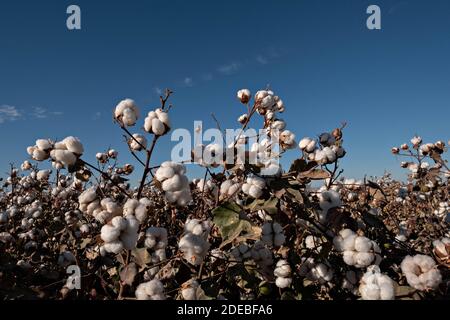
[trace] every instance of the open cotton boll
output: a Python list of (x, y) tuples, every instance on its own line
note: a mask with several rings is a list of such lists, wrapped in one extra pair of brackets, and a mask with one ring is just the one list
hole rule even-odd
[(137, 220), (141, 223), (145, 222), (148, 216), (148, 212), (153, 203), (150, 199), (146, 198), (141, 198), (140, 200), (132, 199), (128, 199), (126, 203), (124, 204), (123, 211), (124, 216), (134, 215)]
[(84, 150), (83, 146), (79, 139), (75, 137), (71, 136), (70, 136), (68, 137), (67, 137), (62, 141), (65, 145), (68, 151), (69, 151), (79, 156), (83, 154)]
[(189, 179), (185, 176), (186, 170), (184, 165), (168, 161), (167, 162), (163, 162), (156, 172), (155, 177), (161, 184), (163, 191), (165, 191), (165, 197), (167, 201), (171, 203), (175, 203), (180, 206), (186, 206), (192, 199), (189, 184)]
[(322, 248), (321, 244), (324, 242), (319, 238), (312, 235), (308, 235), (305, 239), (305, 247), (308, 249), (312, 249), (316, 250), (320, 252)]
[(118, 216), (113, 218), (110, 222), (102, 227), (101, 232), (101, 239), (105, 242), (104, 247), (105, 252), (111, 252), (117, 254), (123, 249), (130, 250), (135, 248), (137, 242), (138, 236), (139, 223), (133, 216), (129, 216), (125, 218)]
[(257, 199), (261, 197), (263, 193), (263, 189), (265, 188), (266, 184), (265, 180), (262, 178), (255, 176), (253, 177), (248, 177), (246, 181), (243, 185), (242, 187), (242, 191), (251, 197)]
[(240, 101), (241, 103), (246, 104), (250, 101), (251, 97), (251, 93), (250, 90), (246, 89), (242, 89), (237, 92), (237, 97)]
[(283, 232), (283, 230), (280, 224), (276, 222), (270, 223), (272, 222), (268, 222), (263, 225), (261, 238), (264, 243), (270, 246), (273, 246), (278, 247), (284, 244), (285, 240), (285, 236)]
[(37, 180), (42, 181), (46, 181), (48, 180), (51, 173), (51, 170), (41, 170), (37, 172)]
[(24, 161), (21, 165), (21, 170), (24, 171), (30, 170), (32, 167), (31, 163), (30, 162), (26, 160), (27, 161)]
[(55, 149), (50, 152), (50, 155), (54, 161), (55, 160), (58, 163), (63, 165), (65, 167), (73, 166), (76, 163), (77, 159), (76, 155), (70, 151), (66, 150)]
[(373, 241), (363, 236), (358, 235), (349, 229), (344, 229), (339, 232), (339, 234), (333, 238), (333, 244), (337, 251), (342, 253), (344, 262), (348, 265), (358, 268), (366, 267), (372, 264), (378, 264), (382, 261), (380, 255), (381, 251), (378, 245)]
[(437, 240), (433, 241), (434, 253), (438, 260), (439, 260), (444, 263), (450, 263), (450, 238), (445, 237), (440, 240)]
[(125, 99), (121, 101), (120, 101), (118, 105), (116, 107), (114, 112), (114, 116), (117, 121), (126, 126), (134, 126), (139, 116), (139, 110), (135, 103), (132, 99)]
[(240, 191), (241, 187), (240, 183), (237, 182), (233, 180), (226, 180), (221, 184), (220, 189), (220, 195), (222, 199), (226, 198), (231, 197), (235, 195)]
[(319, 215), (320, 220), (322, 223), (326, 221), (328, 213), (329, 210), (333, 208), (342, 206), (342, 202), (339, 193), (333, 190), (323, 190), (318, 194), (319, 200), (319, 205), (322, 210), (320, 214)]
[(314, 152), (316, 148), (316, 142), (315, 140), (308, 137), (306, 137), (301, 140), (299, 144), (299, 148), (303, 151), (309, 153)]
[(165, 300), (166, 298), (164, 292), (164, 287), (161, 281), (157, 279), (154, 279), (148, 282), (142, 283), (136, 288), (135, 295), (137, 299), (138, 300)]
[(167, 133), (170, 129), (170, 121), (169, 117), (167, 113), (161, 109), (157, 109), (154, 111), (150, 111), (145, 119), (144, 124), (144, 131), (155, 134), (157, 136), (161, 136)]
[(359, 288), (359, 291), (363, 300), (392, 300), (395, 298), (394, 287), (393, 281), (386, 275), (382, 274), (379, 267), (375, 265), (373, 265), (367, 268), (367, 272), (362, 276)]
[(168, 239), (167, 238), (167, 229), (159, 227), (150, 227), (146, 230), (146, 234), (145, 245), (147, 248), (157, 250), (166, 248)]
[(180, 250), (183, 254), (184, 259), (193, 265), (200, 265), (203, 261), (209, 250), (210, 244), (201, 237), (192, 233), (186, 233), (180, 240), (178, 245)]
[(336, 141), (335, 137), (332, 134), (328, 133), (323, 133), (319, 136), (319, 140), (322, 145), (326, 147), (332, 146)]
[(40, 139), (36, 140), (36, 147), (41, 150), (43, 151), (47, 151), (53, 148), (53, 142), (51, 140), (47, 139)]
[(292, 271), (289, 263), (285, 260), (282, 259), (277, 262), (274, 272), (276, 279), (275, 283), (277, 287), (282, 288), (286, 288), (290, 286), (292, 282), (291, 273)]
[(401, 264), (401, 269), (403, 273), (406, 277), (408, 284), (412, 287), (418, 290), (432, 290), (437, 289), (442, 280), (442, 277), (440, 272), (437, 268), (435, 261), (429, 256), (419, 254), (414, 256), (406, 256)]
[(295, 139), (295, 134), (289, 131), (289, 130), (285, 130), (280, 134), (279, 139), (279, 141), (282, 148), (282, 149), (287, 150), (285, 149), (290, 149), (294, 148), (296, 144)]
[(187, 219), (187, 220), (184, 227), (184, 231), (187, 233), (192, 233), (196, 235), (201, 236), (206, 239), (208, 236), (212, 227), (212, 224), (210, 220), (206, 220), (204, 221), (197, 219)]
[(133, 138), (131, 138), (128, 140), (128, 144), (129, 144), (131, 150), (136, 151), (140, 151), (146, 148), (147, 146), (147, 140), (144, 135), (138, 134), (133, 134)]
[(333, 278), (333, 269), (329, 266), (323, 263), (318, 263), (311, 257), (308, 258), (302, 257), (300, 267), (298, 271), (300, 276), (302, 276), (311, 281), (316, 282), (323, 284), (332, 280)]
[(204, 292), (197, 280), (191, 279), (181, 285), (181, 296), (182, 296), (184, 300), (202, 300), (206, 297)]

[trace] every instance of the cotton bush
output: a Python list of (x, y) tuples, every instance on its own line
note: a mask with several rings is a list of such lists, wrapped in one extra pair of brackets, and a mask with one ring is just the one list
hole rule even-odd
[[(347, 156), (344, 135), (345, 123), (316, 136), (310, 134), (296, 143), (296, 134), (289, 125), (289, 113), (282, 120), (280, 115), (287, 110), (284, 101), (268, 87), (252, 95), (249, 89), (239, 89), (233, 118), (242, 132), (224, 145), (218, 140), (194, 146), (187, 160), (180, 163), (171, 161), (159, 148), (166, 134), (178, 125), (169, 121), (176, 109), (167, 103), (172, 93), (169, 89), (161, 96), (160, 106), (145, 112), (145, 118), (140, 118), (140, 110), (132, 99), (121, 100), (113, 110), (114, 123), (126, 138), (125, 143), (133, 162), (117, 152), (120, 141), (105, 141), (105, 149), (88, 156), (79, 138), (69, 136), (59, 141), (38, 138), (27, 150), (28, 157), (19, 163), (19, 169), (12, 164), (0, 187), (0, 258), (8, 262), (0, 265), (3, 287), (7, 299), (23, 292), (34, 299), (42, 295), (51, 299), (127, 299), (150, 300), (174, 299), (195, 300), (222, 299), (357, 299), (383, 300), (392, 299), (447, 299), (449, 278), (449, 169), (445, 158), (447, 150), (444, 141), (428, 142), (417, 136), (390, 149), (408, 176), (408, 181), (398, 181), (388, 173), (380, 177), (365, 177), (361, 180), (344, 176), (341, 160)], [(68, 276), (65, 267), (78, 264), (83, 275), (82, 289), (70, 288), (75, 276)], [(257, 123), (262, 124), (256, 137), (243, 131)], [(232, 157), (233, 163), (223, 161), (229, 151), (242, 151)], [(281, 165), (286, 153), (294, 159), (289, 166)], [(201, 176), (193, 177), (190, 171), (193, 165), (201, 171)], [(156, 152), (165, 161), (154, 161)], [(215, 119), (219, 128), (222, 119)]]

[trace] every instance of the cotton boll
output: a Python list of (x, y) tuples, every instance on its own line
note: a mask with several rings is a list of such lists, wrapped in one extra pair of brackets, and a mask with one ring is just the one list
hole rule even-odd
[(288, 130), (285, 130), (280, 134), (279, 139), (281, 147), (285, 150), (294, 148), (296, 144), (295, 139), (295, 134), (294, 134)]
[(433, 251), (438, 260), (442, 261), (444, 263), (450, 263), (450, 238), (445, 237), (440, 240), (437, 240), (433, 241), (433, 245), (434, 249)]
[(187, 233), (181, 238), (178, 245), (180, 250), (183, 254), (184, 259), (193, 265), (200, 265), (203, 261), (208, 251), (210, 244), (203, 239), (202, 237), (195, 235), (191, 233)]
[(37, 172), (37, 180), (42, 181), (46, 181), (48, 180), (51, 173), (51, 170), (41, 170)]
[(263, 189), (264, 189), (266, 184), (264, 179), (259, 177), (254, 176), (256, 177), (248, 177), (246, 181), (243, 185), (242, 187), (242, 191), (251, 197), (257, 199), (261, 197), (263, 193)]
[(145, 117), (144, 127), (145, 131), (151, 133), (155, 134), (156, 136), (160, 136), (166, 134), (170, 129), (170, 122), (168, 114), (161, 109), (157, 109), (157, 110), (149, 112), (146, 118)]
[(261, 238), (264, 243), (270, 246), (273, 246), (278, 247), (284, 244), (285, 240), (285, 237), (281, 225), (276, 222), (272, 223), (268, 222), (263, 225)]
[(220, 189), (220, 194), (221, 198), (227, 198), (237, 194), (240, 190), (241, 187), (239, 183), (238, 183), (233, 180), (226, 180), (221, 184)]
[(37, 148), (34, 148), (31, 155), (32, 159), (33, 159), (37, 161), (43, 161), (49, 158), (49, 153), (45, 151), (41, 150)]
[(316, 147), (316, 142), (315, 140), (308, 137), (306, 137), (301, 140), (299, 144), (299, 148), (303, 151), (309, 153), (315, 151)]
[(167, 245), (167, 230), (164, 228), (155, 227), (151, 227), (146, 230), (146, 234), (145, 245), (148, 248), (156, 250), (160, 249), (164, 249)]
[(419, 254), (414, 256), (406, 256), (401, 264), (401, 269), (406, 277), (408, 284), (418, 290), (432, 290), (437, 289), (442, 280), (442, 277), (440, 272), (437, 268), (436, 264), (432, 258), (428, 256)]
[(138, 134), (133, 134), (133, 138), (131, 138), (128, 140), (128, 144), (129, 144), (131, 150), (136, 151), (140, 151), (147, 147), (147, 140), (144, 135)]
[(116, 106), (114, 114), (115, 119), (125, 126), (134, 126), (139, 116), (139, 110), (134, 101), (130, 99), (126, 99), (124, 100), (123, 100)]
[(242, 262), (243, 260), (251, 258), (251, 248), (246, 244), (242, 243), (238, 246), (233, 248), (230, 253), (233, 258), (238, 262)]
[(54, 161), (55, 160), (58, 164), (59, 163), (63, 164), (66, 167), (73, 166), (76, 162), (77, 158), (73, 152), (66, 150), (55, 149), (50, 152), (50, 155)]
[(237, 92), (237, 97), (240, 101), (241, 103), (246, 104), (250, 101), (251, 95), (251, 94), (250, 90), (246, 89), (242, 89)]
[(393, 281), (386, 275), (382, 274), (378, 266), (369, 266), (366, 272), (363, 276), (359, 287), (359, 291), (363, 300), (393, 300), (395, 297)]
[(83, 146), (79, 139), (75, 137), (70, 136), (68, 137), (67, 137), (62, 141), (65, 145), (68, 151), (69, 151), (79, 156), (83, 154), (84, 150)]
[(36, 145), (38, 149), (43, 151), (47, 151), (53, 148), (53, 142), (47, 139), (39, 139), (37, 140), (36, 141)]
[(323, 133), (319, 136), (319, 140), (320, 142), (323, 146), (328, 147), (334, 144), (335, 144), (336, 140), (334, 136), (332, 134), (328, 133)]
[(31, 163), (28, 161), (24, 161), (21, 166), (21, 170), (24, 171), (30, 170), (32, 167)]
[(184, 300), (202, 300), (202, 298), (206, 296), (205, 295), (203, 290), (200, 285), (196, 280), (191, 279), (181, 285), (182, 290), (181, 291), (181, 296), (182, 296)]
[(152, 279), (154, 280), (140, 284), (137, 288), (135, 292), (135, 293), (137, 300), (165, 300), (166, 298), (164, 294), (164, 287), (161, 281), (160, 281), (156, 279)]

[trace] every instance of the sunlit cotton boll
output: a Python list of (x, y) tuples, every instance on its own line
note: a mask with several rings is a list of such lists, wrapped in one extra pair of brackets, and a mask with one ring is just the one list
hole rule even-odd
[(334, 248), (343, 254), (343, 259), (346, 264), (358, 268), (366, 267), (372, 264), (378, 265), (381, 261), (381, 257), (380, 255), (381, 251), (378, 245), (373, 241), (363, 236), (358, 235), (349, 229), (342, 229), (339, 233), (333, 240)]
[(167, 201), (171, 203), (175, 203), (180, 206), (186, 206), (192, 199), (190, 190), (189, 185), (189, 180), (185, 175), (186, 171), (185, 166), (174, 162), (167, 161), (163, 162), (156, 172), (155, 177), (161, 184), (162, 189), (165, 191), (165, 196)]
[(41, 170), (37, 172), (37, 180), (42, 181), (46, 181), (48, 180), (51, 173), (51, 170)]
[(157, 279), (154, 279), (148, 282), (142, 283), (136, 288), (135, 295), (137, 299), (138, 300), (165, 300), (166, 298), (164, 292), (164, 287), (161, 281)]
[(432, 290), (437, 289), (442, 280), (442, 277), (440, 272), (437, 268), (435, 261), (429, 256), (419, 254), (414, 256), (406, 256), (401, 264), (401, 269), (403, 273), (406, 277), (408, 284), (412, 287), (418, 290)]
[(129, 250), (135, 248), (137, 242), (138, 236), (139, 223), (133, 216), (129, 216), (125, 218), (118, 216), (113, 218), (110, 222), (102, 227), (101, 232), (101, 239), (105, 242), (103, 248), (104, 246), (105, 251), (110, 252), (117, 254), (124, 249)]
[(316, 148), (316, 142), (315, 140), (308, 137), (306, 137), (301, 140), (299, 144), (299, 148), (303, 151), (309, 153), (314, 152)]
[(130, 138), (128, 141), (129, 145), (131, 150), (135, 151), (139, 151), (144, 150), (147, 146), (147, 140), (144, 135), (138, 134), (133, 134), (133, 138)]
[(393, 300), (395, 297), (393, 281), (386, 275), (382, 274), (379, 267), (375, 265), (371, 265), (373, 266), (368, 267), (366, 272), (361, 279), (359, 291), (363, 300)]
[(295, 139), (295, 134), (289, 131), (290, 130), (285, 130), (280, 134), (279, 138), (280, 144), (283, 149), (290, 149), (294, 148), (296, 144)]
[(32, 167), (31, 163), (30, 162), (26, 160), (26, 161), (23, 162), (21, 166), (21, 170), (24, 171), (30, 170)]
[(246, 104), (250, 101), (251, 95), (251, 94), (250, 90), (246, 89), (242, 89), (237, 92), (237, 97), (240, 101), (241, 103)]
[(145, 119), (144, 126), (145, 131), (151, 133), (155, 134), (157, 136), (161, 136), (167, 133), (170, 129), (170, 120), (167, 112), (166, 112), (161, 109), (157, 109), (154, 111), (150, 111)]
[(119, 102), (115, 109), (114, 114), (115, 119), (125, 126), (134, 126), (139, 116), (139, 110), (135, 103), (132, 99), (126, 99)]
[(237, 182), (233, 180), (229, 179), (231, 180), (226, 180), (221, 184), (220, 189), (220, 194), (221, 198), (227, 198), (235, 195), (240, 191), (241, 187), (241, 185)]
[(159, 227), (149, 227), (146, 231), (145, 236), (146, 234), (145, 245), (147, 248), (157, 250), (166, 248), (168, 239), (167, 238), (167, 229)]
[(200, 236), (196, 235), (192, 233), (186, 233), (180, 240), (178, 245), (180, 250), (183, 254), (184, 259), (193, 265), (200, 265), (203, 261), (208, 252), (210, 245), (205, 239)]
[[(68, 151), (69, 151), (79, 156), (83, 154), (84, 150), (83, 146), (79, 139), (75, 137), (71, 136), (67, 137), (61, 142), (66, 146), (66, 147)], [(56, 149), (56, 144), (55, 147)]]
[(134, 215), (137, 220), (141, 223), (145, 222), (148, 216), (148, 212), (153, 203), (150, 199), (144, 197), (138, 200), (134, 199), (128, 199), (126, 203), (124, 204), (123, 208), (123, 212), (124, 216), (133, 215)]
[(243, 185), (242, 187), (242, 191), (246, 194), (256, 199), (260, 198), (263, 194), (263, 189), (265, 188), (266, 184), (264, 179), (256, 176), (252, 177), (248, 177), (246, 181)]

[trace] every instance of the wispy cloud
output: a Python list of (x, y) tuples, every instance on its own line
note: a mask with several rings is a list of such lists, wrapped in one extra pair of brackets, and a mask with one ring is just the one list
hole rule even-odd
[(192, 87), (194, 84), (193, 79), (190, 77), (186, 77), (183, 81), (183, 85), (187, 87)]
[(50, 111), (45, 108), (41, 107), (32, 107), (31, 117), (32, 116), (38, 119), (45, 119), (49, 117), (50, 116), (59, 116), (63, 114), (63, 112), (59, 111)]
[(102, 114), (100, 113), (102, 112), (95, 112), (92, 117), (92, 120), (96, 120), (100, 119)]
[(6, 105), (1, 105), (0, 108), (0, 124), (5, 122), (8, 121), (14, 121), (22, 117), (22, 115), (20, 111), (14, 106)]
[(213, 77), (212, 73), (206, 73), (202, 75), (202, 80), (206, 81), (210, 81), (214, 78)]
[(159, 87), (157, 86), (153, 88), (154, 93), (159, 96), (163, 94), (163, 90)]
[(217, 69), (219, 73), (226, 75), (230, 75), (235, 73), (240, 69), (241, 65), (239, 62), (234, 62), (224, 65), (221, 66)]
[(258, 55), (256, 58), (256, 60), (259, 64), (264, 65), (268, 64), (269, 62), (269, 61), (266, 57), (262, 55)]

